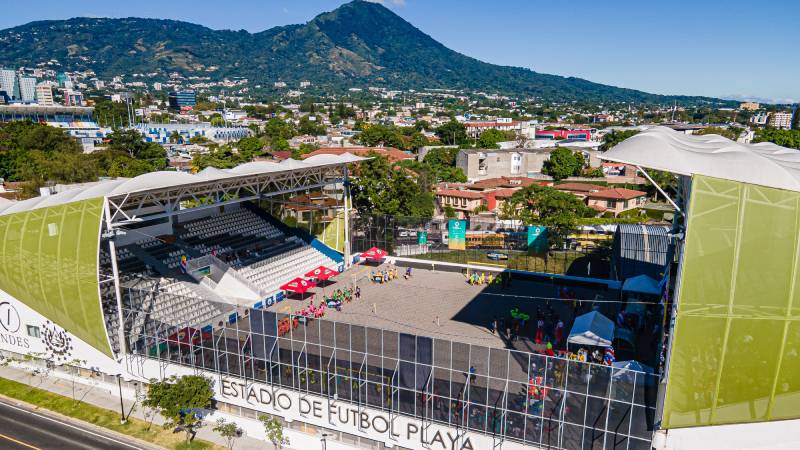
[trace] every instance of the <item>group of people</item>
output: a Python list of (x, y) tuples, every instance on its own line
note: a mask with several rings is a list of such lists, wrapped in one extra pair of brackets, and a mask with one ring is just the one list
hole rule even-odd
[(476, 272), (472, 272), (464, 275), (467, 277), (467, 282), (471, 285), (490, 285), (500, 282), (500, 277), (490, 272), (488, 275), (482, 271), (480, 274)]
[(553, 310), (551, 306), (547, 304), (547, 312), (537, 307), (533, 331), (531, 327), (530, 316), (516, 308), (510, 310), (508, 315), (500, 318), (495, 316), (488, 327), (493, 334), (500, 333), (506, 337), (512, 342), (517, 341), (520, 336), (533, 332), (533, 341), (537, 344), (545, 346), (545, 353), (553, 353), (553, 348), (561, 348), (564, 344), (565, 324)]
[(491, 272), (487, 273), (483, 272), (478, 273), (473, 271), (468, 270), (463, 272), (467, 283), (473, 286), (483, 286), (498, 285), (503, 289), (509, 288), (511, 285), (511, 274), (507, 272), (503, 272), (496, 274)]
[(355, 289), (346, 288), (338, 289), (332, 293), (331, 297), (323, 296), (323, 302), (329, 307), (335, 308), (337, 311), (341, 311), (341, 308), (344, 303), (350, 303), (354, 299), (359, 300), (361, 296), (361, 291), (359, 286), (356, 286)]
[(294, 316), (301, 316), (307, 318), (319, 318), (324, 316), (327, 305), (325, 301), (321, 302), (317, 307), (314, 303), (314, 298), (312, 297), (309, 304), (306, 308), (301, 309), (294, 312)]
[[(397, 267), (393, 265), (389, 265), (388, 267), (378, 270), (374, 270), (370, 272), (370, 280), (375, 283), (383, 284), (395, 279), (399, 278), (399, 272)], [(405, 280), (409, 279), (412, 275), (412, 271), (411, 267), (407, 267), (403, 276)]]

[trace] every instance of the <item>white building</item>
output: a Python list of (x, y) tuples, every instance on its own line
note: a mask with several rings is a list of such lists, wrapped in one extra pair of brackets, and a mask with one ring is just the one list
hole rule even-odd
[(19, 77), (19, 84), (20, 98), (23, 102), (27, 103), (31, 103), (35, 102), (36, 86), (36, 78), (30, 77)]
[(15, 99), (19, 98), (19, 87), (17, 81), (17, 76), (15, 70), (5, 69), (0, 69), (0, 91), (5, 91), (6, 95), (10, 98)]
[(46, 106), (51, 106), (55, 103), (53, 98), (52, 87), (49, 83), (41, 83), (36, 86), (35, 91), (35, 97), (36, 101), (39, 105)]
[(771, 127), (783, 129), (790, 129), (793, 114), (790, 112), (776, 112), (770, 114), (768, 123)]

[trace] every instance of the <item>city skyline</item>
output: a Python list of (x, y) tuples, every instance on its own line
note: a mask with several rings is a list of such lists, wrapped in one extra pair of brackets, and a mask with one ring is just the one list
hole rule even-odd
[[(800, 14), (800, 6), (781, 1), (774, 9), (754, 10), (742, 1), (727, 2), (724, 9), (713, 5), (679, 2), (668, 5), (636, 5), (632, 2), (620, 2), (613, 9), (581, 1), (570, 6), (511, 2), (501, 11), (494, 5), (471, 3), (469, 8), (464, 8), (451, 1), (387, 0), (380, 2), (444, 45), (466, 55), (494, 64), (528, 67), (539, 72), (583, 78), (596, 82), (661, 94), (705, 95), (717, 97), (787, 103), (800, 100), (800, 64), (782, 56), (790, 53), (798, 38), (785, 31)], [(0, 27), (7, 28), (37, 20), (60, 19), (82, 16), (163, 18), (193, 22), (214, 29), (245, 29), (253, 33), (277, 26), (306, 22), (322, 12), (333, 10), (344, 2), (340, 0), (315, 0), (301, 4), (278, 0), (263, 4), (248, 0), (232, 2), (223, 12), (208, 5), (179, 1), (165, 5), (146, 0), (133, 5), (102, 3), (94, 0), (69, 4), (44, 0), (44, 7), (35, 11), (14, 11), (0, 20)], [(479, 24), (472, 30), (464, 29), (466, 23)], [(769, 20), (770, 28), (758, 28)]]

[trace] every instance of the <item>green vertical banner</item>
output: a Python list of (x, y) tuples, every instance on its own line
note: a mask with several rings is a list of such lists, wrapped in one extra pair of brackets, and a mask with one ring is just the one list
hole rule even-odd
[(452, 250), (466, 250), (466, 220), (449, 220), (448, 225), (448, 248)]
[(418, 245), (423, 245), (427, 244), (427, 231), (419, 231), (418, 234)]
[(537, 254), (546, 252), (548, 248), (547, 228), (543, 226), (528, 226), (527, 233), (527, 248), (529, 254)]

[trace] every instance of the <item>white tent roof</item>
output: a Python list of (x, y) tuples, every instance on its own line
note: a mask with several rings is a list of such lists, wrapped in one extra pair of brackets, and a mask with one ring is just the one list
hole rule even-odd
[(626, 279), (621, 290), (625, 291), (645, 294), (658, 295), (661, 293), (661, 286), (658, 280), (656, 280), (649, 276), (644, 274)]
[(37, 197), (23, 201), (0, 205), (0, 215), (26, 211), (47, 206), (53, 206), (92, 198), (121, 196), (191, 184), (226, 180), (270, 173), (300, 171), (319, 167), (339, 165), (371, 159), (353, 155), (349, 153), (338, 155), (327, 155), (323, 158), (312, 157), (303, 161), (287, 160), (281, 163), (261, 161), (246, 163), (230, 169), (207, 168), (196, 174), (171, 171), (163, 171), (147, 173), (133, 178), (102, 181), (49, 196)]
[(577, 317), (574, 322), (567, 341), (579, 345), (598, 346), (607, 347), (611, 346), (614, 334), (614, 323), (609, 319), (597, 311), (591, 312)]
[(696, 174), (793, 191), (800, 191), (800, 151), (776, 145), (771, 143), (741, 144), (718, 135), (707, 135), (697, 136), (684, 134), (665, 127), (654, 127), (625, 140), (599, 157), (604, 160), (631, 164), (653, 169), (689, 176)]

